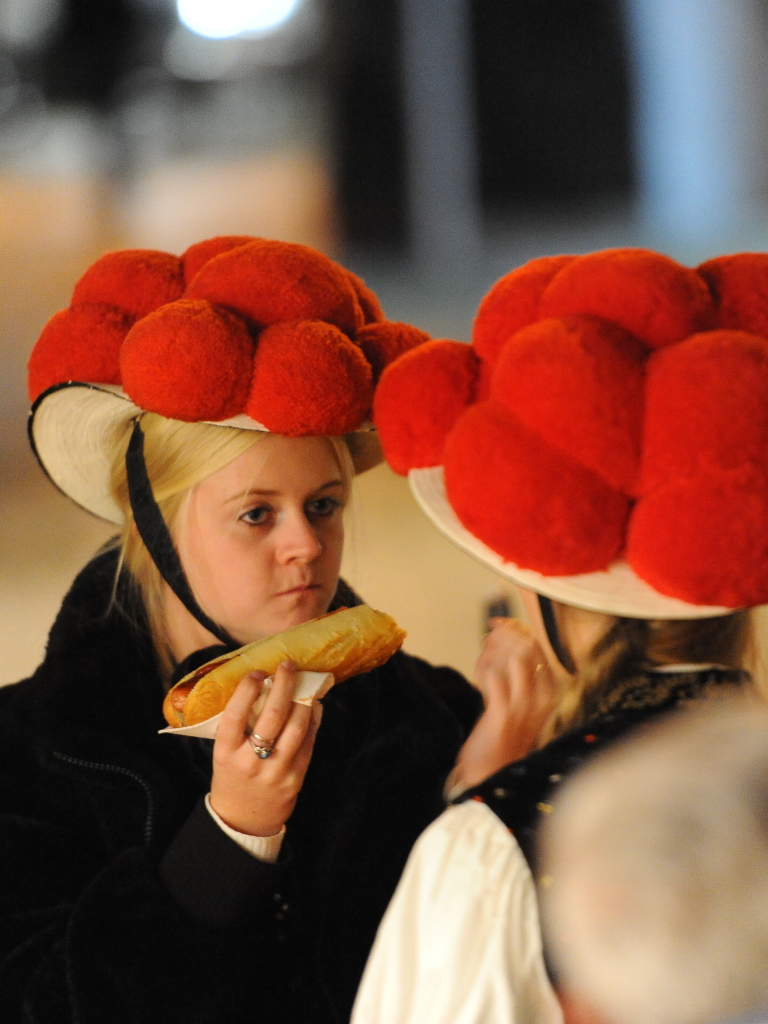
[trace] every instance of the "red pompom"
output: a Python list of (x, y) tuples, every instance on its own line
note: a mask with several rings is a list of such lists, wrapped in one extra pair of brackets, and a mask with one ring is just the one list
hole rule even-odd
[(447, 494), (454, 511), (469, 531), (509, 562), (550, 575), (568, 575), (605, 569), (620, 553), (630, 505), (628, 498), (606, 485), (602, 479), (544, 441), (496, 401), (491, 400), (470, 407), (461, 415), (446, 441), (443, 459)]
[(768, 480), (764, 466), (751, 463), (727, 470), (700, 473), (696, 478), (678, 480), (641, 499), (631, 517), (628, 534), (627, 559), (637, 574), (661, 593), (696, 604), (717, 605), (735, 608), (768, 603)]
[(372, 375), (370, 366), (358, 346), (336, 327), (323, 321), (303, 321), (291, 323), (277, 323), (265, 329), (258, 338), (251, 389), (245, 412), (272, 431), (289, 436), (316, 435), (341, 435), (358, 429), (369, 414), (372, 397)]
[(477, 388), (476, 401), (484, 401), (490, 398), (492, 383), (495, 367), (495, 363), (491, 363), (486, 360), (480, 360), (480, 365), (477, 383)]
[(402, 354), (430, 340), (429, 335), (418, 328), (405, 323), (387, 321), (367, 325), (357, 332), (356, 340), (372, 367), (374, 382), (377, 382), (386, 367)]
[(475, 398), (479, 361), (470, 346), (459, 342), (441, 340), (427, 342), (406, 353), (385, 369), (377, 388), (374, 400), (374, 419), (387, 460), (395, 472), (406, 475), (410, 469), (434, 466), (441, 463), (445, 438), (461, 413)]
[(741, 253), (712, 259), (699, 266), (698, 271), (708, 285), (714, 298), (716, 313), (716, 325), (722, 328), (739, 329), (768, 336), (768, 253)]
[(171, 254), (155, 250), (122, 250), (105, 254), (88, 268), (75, 286), (71, 304), (98, 303), (111, 305), (127, 311), (136, 317), (143, 317), (155, 309), (181, 297), (184, 287), (183, 273), (180, 259)]
[(542, 320), (518, 332), (504, 348), (497, 361), (490, 394), (548, 442), (598, 474), (609, 485), (630, 495), (635, 494), (642, 436), (645, 350), (630, 334), (607, 322), (593, 318), (573, 316), (561, 319)]
[(256, 240), (255, 236), (241, 235), (232, 235), (228, 236), (218, 236), (193, 244), (182, 254), (181, 259), (185, 280), (188, 285), (205, 263), (219, 254), (252, 242)]
[(681, 477), (696, 475), (703, 466), (729, 467), (750, 460), (764, 462), (768, 451), (768, 338), (739, 331), (718, 330), (695, 335), (676, 345), (653, 354), (647, 364), (646, 405), (641, 480), (641, 494)]
[(249, 391), (252, 368), (254, 343), (244, 322), (229, 311), (215, 308), (203, 300), (180, 300), (165, 306), (137, 322), (126, 338), (121, 354), (121, 366), (125, 390), (132, 400), (143, 409), (174, 419), (189, 421), (222, 420), (243, 412)]
[(261, 326), (296, 320), (323, 320), (335, 325), (352, 337), (363, 326), (364, 318), (353, 287), (345, 270), (326, 256), (303, 245), (259, 239), (221, 254), (206, 262), (187, 288), (186, 297), (205, 299), (232, 309)]
[(119, 354), (122, 343), (133, 322), (133, 316), (106, 304), (81, 304), (58, 312), (46, 324), (30, 356), (28, 363), (28, 390), (32, 402), (44, 391), (55, 384), (71, 380), (94, 383), (121, 384)]
[(539, 305), (542, 293), (557, 273), (574, 260), (572, 255), (536, 258), (505, 275), (494, 285), (481, 302), (474, 322), (472, 344), (480, 357), (493, 363), (506, 343), (517, 331), (539, 319)]
[(355, 292), (364, 317), (365, 323), (369, 324), (381, 322), (386, 319), (383, 309), (376, 294), (371, 290), (359, 276), (346, 269), (346, 273)]
[(676, 343), (694, 332), (708, 329), (713, 323), (713, 305), (709, 290), (699, 274), (663, 255), (644, 249), (612, 249), (576, 258), (554, 277), (542, 295), (540, 306), (540, 318), (579, 314), (594, 315), (614, 323), (635, 335), (652, 349)]

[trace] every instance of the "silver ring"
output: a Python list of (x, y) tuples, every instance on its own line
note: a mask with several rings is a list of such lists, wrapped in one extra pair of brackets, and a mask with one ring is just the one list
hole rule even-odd
[(266, 759), (274, 752), (275, 742), (265, 739), (253, 731), (247, 738), (256, 756), (261, 759)]

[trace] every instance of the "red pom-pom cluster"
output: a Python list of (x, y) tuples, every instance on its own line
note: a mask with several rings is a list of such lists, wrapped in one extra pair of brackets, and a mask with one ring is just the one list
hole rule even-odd
[(179, 258), (168, 253), (152, 250), (123, 250), (106, 254), (89, 267), (74, 287), (71, 306), (77, 306), (86, 303), (100, 303), (115, 306), (137, 318), (144, 316), (165, 303), (174, 301), (182, 296), (185, 286), (182, 263)]
[(519, 330), (540, 319), (539, 308), (542, 294), (554, 276), (575, 258), (565, 255), (535, 259), (501, 278), (491, 289), (481, 302), (473, 326), (473, 347), (483, 360), (493, 364), (508, 340)]
[(410, 469), (428, 467), (441, 463), (446, 438), (465, 409), (475, 401), (478, 381), (479, 361), (470, 346), (454, 341), (439, 340), (428, 342), (408, 352), (391, 364), (382, 376), (374, 397), (374, 417), (388, 461), (395, 472), (405, 475)]
[(252, 387), (245, 411), (272, 431), (291, 436), (307, 434), (345, 434), (358, 428), (370, 410), (373, 393), (371, 368), (360, 349), (335, 325), (319, 320), (307, 320), (290, 323), (276, 323), (265, 329), (260, 336), (254, 361)]
[(120, 363), (120, 351), (124, 340), (134, 321), (132, 315), (108, 305), (93, 303), (84, 303), (57, 312), (46, 324), (30, 356), (28, 363), (28, 392), (32, 401), (51, 386), (70, 380), (82, 380), (113, 384), (121, 384)]
[(356, 340), (373, 370), (374, 383), (378, 381), (384, 369), (402, 354), (430, 340), (427, 333), (411, 325), (405, 323), (384, 321), (367, 324), (356, 334)]
[(431, 342), (395, 360), (383, 373), (374, 399), (374, 415), (388, 461), (397, 472), (443, 464), (449, 500), (464, 526), (506, 559), (548, 575), (569, 575), (605, 569), (618, 557), (625, 557), (637, 574), (660, 592), (696, 604), (738, 607), (768, 601), (768, 254), (741, 254), (710, 260), (695, 271), (648, 250), (628, 249), (532, 261), (501, 279), (480, 305), (471, 346)]
[(184, 421), (221, 421), (245, 412), (270, 430), (294, 436), (344, 434), (359, 428), (371, 412), (374, 379), (395, 358), (428, 338), (415, 328), (386, 321), (376, 296), (363, 281), (321, 253), (301, 245), (240, 236), (220, 236), (193, 245), (180, 257), (150, 250), (130, 250), (106, 254), (87, 270), (75, 287), (71, 307), (56, 314), (46, 326), (29, 360), (29, 390), (32, 401), (52, 385), (71, 380), (122, 385), (130, 398), (143, 409)]
[(188, 285), (185, 295), (190, 298), (203, 298), (237, 311), (259, 327), (290, 320), (320, 319), (336, 325), (351, 336), (364, 324), (364, 317), (353, 286), (345, 270), (328, 257), (303, 245), (258, 239), (243, 246), (237, 246), (214, 257), (204, 264)]
[(243, 320), (221, 307), (215, 307), (205, 300), (182, 299), (163, 306), (136, 323), (125, 340), (120, 359), (124, 388), (136, 404), (145, 410), (188, 422), (226, 419), (241, 413), (247, 400), (253, 362), (254, 342)]
[(456, 514), (469, 529), (503, 557), (519, 565), (553, 575), (589, 572), (604, 568), (620, 553), (630, 500), (529, 428), (500, 403), (490, 399), (472, 406), (460, 417), (445, 446), (445, 484)]

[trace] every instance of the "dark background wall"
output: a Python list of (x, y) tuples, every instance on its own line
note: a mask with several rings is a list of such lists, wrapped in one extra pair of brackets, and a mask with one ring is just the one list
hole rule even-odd
[(633, 182), (629, 140), (630, 115), (624, 44), (618, 4), (613, 0), (523, 0), (472, 0), (476, 101), (482, 200), (488, 209), (505, 209), (515, 203), (574, 201), (603, 194), (627, 194)]
[[(481, 203), (490, 217), (523, 206), (572, 205), (599, 197), (628, 198), (634, 186), (630, 134), (631, 113), (623, 29), (618, 0), (471, 0), (472, 49)], [(337, 147), (337, 176), (346, 241), (355, 246), (406, 245), (404, 131), (399, 46), (398, 0), (337, 0), (332, 6), (331, 91)]]

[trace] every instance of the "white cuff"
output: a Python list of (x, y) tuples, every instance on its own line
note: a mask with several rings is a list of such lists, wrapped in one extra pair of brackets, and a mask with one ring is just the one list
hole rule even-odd
[(277, 834), (267, 837), (255, 836), (238, 832), (225, 824), (212, 807), (210, 803), (210, 794), (206, 794), (205, 799), (205, 804), (208, 811), (218, 826), (237, 844), (256, 859), (270, 863), (276, 863), (286, 831), (285, 824)]
[(457, 766), (454, 766), (448, 776), (444, 785), (443, 794), (444, 801), (448, 806), (470, 787), (466, 786), (465, 784), (456, 782)]

